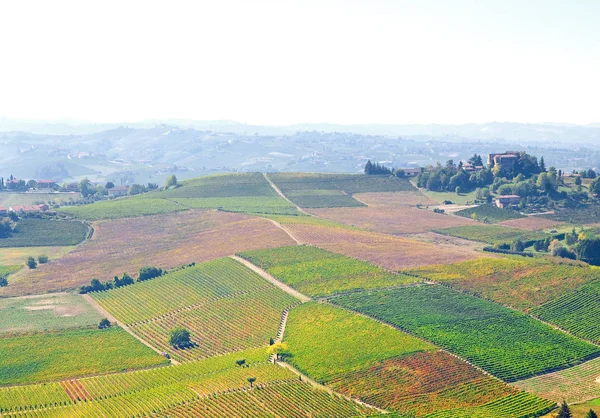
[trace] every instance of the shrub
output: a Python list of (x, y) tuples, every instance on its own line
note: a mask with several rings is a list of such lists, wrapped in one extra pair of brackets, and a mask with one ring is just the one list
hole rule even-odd
[(98, 329), (104, 329), (110, 327), (111, 325), (110, 321), (106, 318), (103, 318), (100, 322), (98, 326)]
[(144, 267), (140, 268), (139, 273), (139, 275), (137, 281), (139, 282), (155, 278), (160, 276), (163, 274), (163, 270), (159, 268), (149, 266), (151, 267)]
[(37, 263), (34, 258), (30, 256), (30, 258), (29, 256), (26, 262), (26, 266), (30, 269), (34, 269), (37, 268)]
[(40, 264), (44, 264), (48, 263), (49, 259), (47, 255), (42, 255), (38, 256), (38, 263)]
[(182, 327), (171, 330), (169, 334), (169, 344), (175, 348), (185, 348), (191, 346), (191, 338), (190, 340), (191, 335), (189, 331)]

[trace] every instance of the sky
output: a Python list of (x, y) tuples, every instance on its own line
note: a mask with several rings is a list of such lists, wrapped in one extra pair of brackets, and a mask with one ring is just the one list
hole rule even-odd
[(600, 0), (311, 0), (111, 1), (20, 1), (0, 0), (0, 117), (33, 120), (74, 120), (96, 122), (134, 122), (152, 119), (233, 120), (250, 124), (284, 125), (297, 123), (384, 124), (453, 124), (504, 121), (531, 123), (547, 122), (585, 124), (600, 121), (600, 24)]

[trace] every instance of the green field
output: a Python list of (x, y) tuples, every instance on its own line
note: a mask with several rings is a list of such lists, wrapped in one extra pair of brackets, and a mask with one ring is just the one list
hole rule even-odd
[(385, 321), (431, 341), (466, 359), (490, 373), (506, 381), (513, 381), (577, 364), (586, 359), (600, 355), (600, 348), (563, 333), (526, 315), (503, 307), (492, 302), (463, 294), (438, 285), (424, 285), (394, 289), (356, 293), (333, 298), (333, 302)]
[(530, 231), (496, 225), (469, 225), (467, 226), (452, 227), (439, 229), (433, 231), (444, 235), (448, 235), (469, 240), (482, 242), (492, 244), (500, 244), (505, 243), (510, 244), (517, 239), (521, 239), (525, 244), (537, 240), (544, 239), (551, 235), (540, 232)]
[(11, 298), (0, 298), (0, 333), (7, 333), (56, 330), (70, 328), (85, 327), (97, 325), (102, 318), (98, 312), (81, 296), (63, 293), (50, 294), (27, 297)]
[(581, 285), (600, 277), (600, 268), (566, 260), (546, 257), (542, 258), (528, 258), (516, 256), (506, 256), (499, 258), (482, 258), (451, 264), (426, 266), (405, 271), (410, 274), (414, 274), (433, 281), (442, 282), (465, 291), (476, 294), (488, 299), (525, 311), (558, 298)]
[(15, 231), (8, 238), (0, 238), (0, 247), (24, 247), (47, 246), (73, 246), (83, 241), (86, 237), (89, 231), (89, 227), (84, 223), (76, 221), (62, 221), (45, 219), (29, 218), (25, 218), (18, 221)]
[(100, 292), (94, 292), (90, 294), (99, 304), (119, 320), (127, 324), (141, 321), (159, 316), (174, 310), (194, 305), (199, 305), (216, 299), (260, 289), (265, 289), (271, 285), (265, 280), (238, 262), (229, 258), (225, 258), (210, 261), (170, 273), (154, 279), (108, 291)]
[(17, 271), (23, 267), (19, 265), (0, 265), (0, 277), (5, 277)]
[(284, 340), (289, 343), (289, 348), (292, 354), (290, 361), (297, 368), (318, 381), (329, 381), (343, 374), (366, 367), (376, 362), (389, 358), (417, 352), (436, 350), (433, 346), (416, 338), (370, 319), (327, 304), (307, 303), (290, 310)]
[(468, 203), (473, 203), (476, 198), (476, 192), (474, 191), (467, 193), (462, 193), (459, 195), (455, 193), (449, 192), (438, 192), (430, 191), (426, 189), (419, 189), (424, 195), (437, 202), (441, 205), (445, 201), (449, 201), (455, 204), (461, 205), (465, 205)]
[(323, 296), (351, 290), (366, 289), (412, 283), (419, 281), (416, 278), (400, 274), (391, 273), (365, 262), (310, 246), (292, 246), (273, 249), (259, 250), (240, 253), (239, 255), (267, 271), (274, 276), (304, 294), (311, 296)]
[(276, 193), (261, 173), (239, 173), (202, 177), (181, 182), (178, 188), (161, 191), (155, 191), (131, 197), (99, 202), (89, 205), (73, 207), (62, 207), (60, 211), (78, 218), (91, 220), (124, 218), (174, 212), (183, 210), (196, 209), (220, 209), (226, 211), (259, 214), (271, 214), (294, 215), (298, 213), (295, 207)]
[(350, 207), (363, 206), (365, 205), (352, 198), (353, 193), (375, 192), (414, 191), (414, 187), (408, 180), (387, 176), (348, 175), (342, 174), (296, 173), (272, 173), (268, 176), (287, 197), (300, 207), (311, 208), (340, 207)]
[(525, 218), (525, 216), (513, 210), (499, 208), (492, 204), (487, 204), (465, 209), (455, 212), (456, 215), (481, 221), (487, 221), (490, 223), (497, 223), (513, 219)]
[(549, 302), (539, 307), (532, 310), (531, 313), (545, 321), (555, 324), (577, 336), (595, 342), (596, 344), (600, 343), (600, 280), (596, 280), (563, 295), (557, 299)]
[(167, 360), (144, 345), (119, 327), (104, 330), (90, 329), (67, 331), (52, 333), (39, 333), (4, 337), (0, 339), (2, 350), (0, 350), (0, 385), (17, 384), (48, 381), (80, 376), (129, 370), (165, 364)]

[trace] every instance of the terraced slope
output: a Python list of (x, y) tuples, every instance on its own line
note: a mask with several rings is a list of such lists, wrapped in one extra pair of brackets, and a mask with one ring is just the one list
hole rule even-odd
[(358, 311), (387, 322), (427, 339), (466, 359), (490, 373), (506, 381), (513, 381), (575, 365), (587, 359), (600, 356), (600, 348), (568, 335), (519, 312), (508, 309), (489, 301), (470, 296), (436, 285), (423, 285), (387, 290), (374, 291), (344, 295), (331, 299), (334, 303)]

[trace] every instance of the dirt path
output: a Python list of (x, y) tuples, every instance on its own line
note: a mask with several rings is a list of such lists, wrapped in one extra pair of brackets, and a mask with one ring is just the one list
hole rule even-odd
[(268, 181), (271, 186), (275, 191), (278, 195), (287, 201), (294, 206), (297, 210), (303, 214), (311, 216), (310, 215), (310, 214), (306, 212), (300, 207), (293, 202), (284, 195), (281, 191), (271, 180), (266, 173), (263, 173), (264, 178)]
[[(104, 316), (112, 323), (116, 323), (127, 332), (143, 344), (150, 348), (154, 351), (163, 356), (163, 352), (156, 348), (146, 341), (131, 331), (126, 325), (119, 321), (101, 306), (90, 296), (88, 294), (84, 294), (83, 297), (100, 313)], [(179, 362), (173, 359), (170, 359), (171, 364), (177, 365)]]
[(281, 229), (283, 231), (293, 240), (298, 244), (296, 245), (303, 245), (303, 242), (301, 241), (286, 228), (283, 225), (276, 221), (272, 219), (264, 218), (267, 219), (271, 222), (277, 227)]
[(308, 296), (304, 295), (296, 290), (285, 284), (281, 282), (265, 271), (257, 266), (246, 260), (240, 257), (234, 255), (229, 257), (241, 263), (255, 272), (265, 279), (273, 284), (278, 287), (285, 292), (297, 298), (303, 303), (307, 302), (311, 300)]

